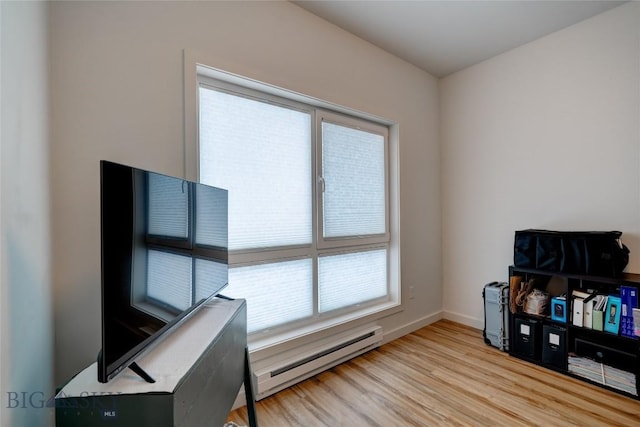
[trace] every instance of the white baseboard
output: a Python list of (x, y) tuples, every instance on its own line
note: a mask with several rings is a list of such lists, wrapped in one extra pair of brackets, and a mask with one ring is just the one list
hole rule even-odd
[(390, 342), (403, 336), (413, 332), (419, 329), (435, 322), (443, 318), (443, 311), (439, 311), (426, 316), (425, 316), (410, 323), (402, 326), (398, 328), (391, 330), (385, 330), (383, 337), (383, 344)]
[(484, 319), (480, 319), (466, 315), (461, 314), (449, 311), (443, 311), (443, 318), (449, 320), (469, 326), (478, 329), (482, 330), (484, 327)]
[[(478, 329), (483, 329), (484, 325), (484, 320), (456, 313), (444, 311), (438, 311), (407, 324), (392, 330), (384, 331), (382, 343), (385, 344), (424, 327), (443, 319), (451, 320)], [(246, 405), (244, 386), (241, 388), (232, 408), (234, 410), (242, 407)]]

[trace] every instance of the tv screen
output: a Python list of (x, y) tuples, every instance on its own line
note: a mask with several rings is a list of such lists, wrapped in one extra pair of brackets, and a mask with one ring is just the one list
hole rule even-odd
[(228, 275), (227, 228), (227, 191), (209, 186), (106, 161), (101, 162), (102, 348), (98, 357), (98, 381), (106, 382), (130, 365), (137, 368), (134, 362), (152, 344), (169, 332), (207, 300), (218, 293), (227, 285)]

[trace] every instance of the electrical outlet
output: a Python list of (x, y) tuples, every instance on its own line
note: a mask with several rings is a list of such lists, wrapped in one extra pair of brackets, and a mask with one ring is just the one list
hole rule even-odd
[(414, 286), (410, 286), (409, 289), (409, 299), (414, 299)]

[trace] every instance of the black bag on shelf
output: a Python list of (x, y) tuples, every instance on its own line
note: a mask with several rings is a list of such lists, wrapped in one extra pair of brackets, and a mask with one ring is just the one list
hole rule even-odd
[(515, 231), (514, 256), (514, 264), (516, 267), (536, 269), (536, 255), (537, 237), (535, 233), (531, 232), (532, 230)]
[(629, 260), (629, 250), (620, 240), (622, 232), (611, 232), (607, 233), (610, 238), (604, 238), (588, 234), (584, 238), (586, 262), (586, 274), (600, 276), (619, 276), (627, 265)]
[(564, 255), (563, 250), (563, 239), (561, 233), (548, 233), (550, 232), (537, 235), (536, 256), (536, 268), (547, 271), (561, 271), (563, 268)]
[(561, 273), (613, 277), (619, 277), (629, 261), (629, 250), (620, 240), (622, 233), (618, 231), (600, 232), (596, 231), (578, 232), (565, 232), (545, 230), (528, 229), (515, 232), (514, 251), (514, 266), (522, 268), (528, 268)]

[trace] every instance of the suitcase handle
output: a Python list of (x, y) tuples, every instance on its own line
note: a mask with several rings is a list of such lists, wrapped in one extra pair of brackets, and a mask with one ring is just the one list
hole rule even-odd
[[(497, 281), (492, 281), (494, 282), (491, 282), (485, 285), (486, 286), (491, 286), (501, 283)], [(485, 291), (483, 286), (482, 296), (484, 299), (485, 295)]]

